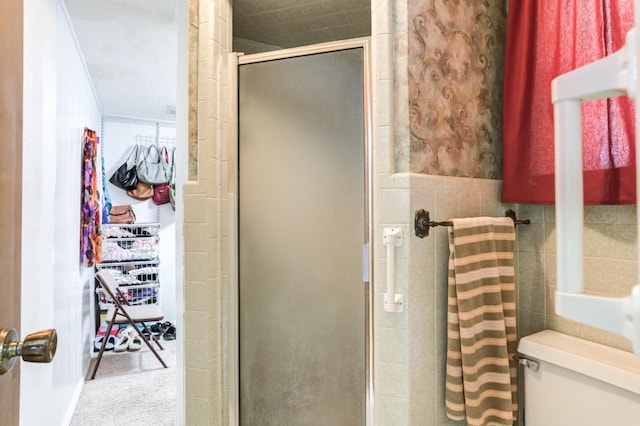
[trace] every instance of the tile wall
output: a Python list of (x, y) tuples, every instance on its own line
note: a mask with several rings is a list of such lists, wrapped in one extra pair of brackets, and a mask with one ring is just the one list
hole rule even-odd
[[(404, 130), (406, 126), (398, 125), (397, 120), (403, 120), (405, 104), (398, 100), (397, 90), (403, 87), (401, 82), (404, 78), (401, 70), (406, 69), (406, 56), (398, 55), (398, 49), (402, 52), (402, 36), (399, 31), (406, 23), (406, 3), (389, 0), (372, 1), (373, 83), (374, 121), (373, 155), (373, 222), (374, 226), (373, 245), (374, 254), (373, 289), (373, 343), (374, 369), (373, 376), (375, 397), (374, 408), (375, 425), (409, 424), (409, 354), (407, 348), (407, 311), (400, 313), (388, 313), (383, 310), (383, 297), (386, 287), (386, 250), (380, 241), (384, 227), (401, 227), (406, 237), (409, 229), (410, 214), (409, 207), (409, 181), (407, 175), (395, 173), (394, 160), (394, 145), (401, 143), (408, 145), (408, 134)], [(409, 248), (406, 244), (396, 250), (396, 273), (397, 293), (406, 293), (408, 288), (409, 266), (408, 258)]]
[[(555, 212), (552, 206), (500, 204), (500, 181), (411, 174), (410, 180), (410, 210), (424, 209), (430, 211), (432, 220), (442, 221), (454, 217), (481, 216), (503, 216), (507, 209), (515, 210), (519, 219), (531, 219), (531, 225), (517, 226), (515, 262), (517, 285), (518, 333), (520, 337), (545, 329), (551, 329), (588, 340), (629, 351), (630, 344), (621, 337), (559, 317), (554, 312), (555, 272)], [(438, 425), (457, 424), (447, 420), (444, 410), (444, 378), (446, 351), (446, 299), (448, 245), (446, 228), (433, 228), (429, 236), (421, 239), (409, 232), (408, 276), (406, 329), (399, 332), (383, 329), (375, 337), (407, 347), (408, 373), (409, 424), (427, 424)], [(585, 290), (626, 297), (637, 280), (636, 206), (586, 206), (585, 211)]]
[[(229, 286), (230, 242), (229, 194), (227, 184), (228, 167), (226, 101), (228, 90), (222, 71), (225, 66), (224, 54), (230, 49), (231, 31), (230, 0), (192, 0), (190, 27), (191, 31), (190, 47), (196, 47), (191, 55), (190, 74), (197, 74), (197, 79), (190, 78), (190, 143), (189, 180), (184, 188), (185, 216), (185, 304), (186, 420), (189, 425), (209, 425), (228, 424), (229, 374), (227, 354), (228, 346), (227, 307)], [(372, 37), (372, 59), (374, 71), (372, 85), (374, 108), (374, 185), (385, 187), (385, 191), (374, 190), (374, 216), (377, 229), (384, 223), (397, 223), (397, 217), (390, 205), (398, 205), (397, 201), (408, 200), (408, 179), (393, 176), (393, 62), (390, 49), (393, 45), (392, 0), (373, 1), (372, 8), (376, 28)], [(396, 381), (391, 381), (387, 393), (386, 403), (376, 404), (376, 410), (393, 411), (398, 395)], [(405, 384), (407, 368), (389, 363), (382, 368), (404, 371)], [(403, 222), (408, 225), (408, 209), (404, 208), (401, 212)], [(405, 399), (399, 406), (408, 407), (405, 394)], [(382, 373), (380, 377), (395, 377)], [(374, 274), (380, 275), (377, 266)], [(395, 325), (395, 319), (389, 322)]]
[[(530, 325), (542, 324), (547, 328), (624, 350), (631, 351), (630, 343), (619, 336), (557, 316), (555, 312), (554, 295), (556, 288), (556, 255), (555, 210), (553, 206), (520, 205), (519, 210), (523, 216), (528, 216), (534, 222), (523, 235), (519, 245), (520, 251), (519, 263), (520, 267), (519, 286), (522, 290), (520, 309), (521, 315), (527, 318)], [(612, 296), (627, 296), (638, 280), (637, 259), (637, 227), (636, 206), (586, 206), (584, 212), (585, 225), (584, 230), (584, 287), (586, 291), (601, 293)], [(521, 336), (537, 330), (523, 328)]]
[[(406, 233), (409, 246), (402, 251), (397, 267), (402, 265), (396, 279), (406, 282), (401, 289), (405, 292), (407, 312), (396, 318), (377, 309), (375, 337), (376, 345), (376, 402), (383, 407), (376, 411), (376, 423), (384, 424), (398, 418), (405, 424), (447, 425), (456, 423), (447, 420), (444, 410), (444, 373), (446, 353), (446, 295), (448, 246), (446, 228), (436, 228), (429, 237), (422, 240), (414, 236), (410, 228)], [(515, 260), (517, 282), (518, 334), (523, 336), (548, 328), (625, 350), (631, 350), (628, 342), (617, 336), (557, 316), (554, 311), (555, 273), (555, 229), (554, 210), (552, 206), (506, 205), (500, 202), (500, 181), (391, 172), (392, 181), (407, 183), (409, 190), (409, 199), (396, 199), (384, 195), (384, 181), (377, 191), (380, 212), (391, 210), (400, 225), (412, 228), (401, 221), (404, 209), (408, 208), (412, 217), (414, 211), (422, 208), (430, 211), (432, 220), (446, 220), (452, 217), (488, 215), (502, 217), (507, 209), (515, 210), (519, 218), (532, 220), (532, 225), (518, 227), (517, 232)], [(585, 289), (615, 295), (628, 295), (632, 286), (637, 282), (636, 209), (631, 206), (586, 206), (585, 211)], [(403, 172), (409, 170), (407, 157), (412, 155), (408, 139), (409, 113), (403, 106), (409, 104), (406, 71), (408, 50), (405, 42), (410, 34), (402, 18), (406, 13), (398, 1), (395, 6), (394, 25), (395, 41), (392, 51), (396, 62), (394, 91), (395, 109), (395, 172)], [(383, 292), (385, 279), (384, 264), (377, 271), (376, 288)], [(397, 375), (392, 379), (379, 377), (387, 374), (384, 368)], [(417, 2), (406, 0), (412, 8)]]
[[(412, 231), (413, 212), (420, 208), (430, 210), (433, 219), (442, 220), (455, 216), (502, 215), (508, 207), (516, 210), (519, 217), (532, 219), (533, 225), (518, 227), (516, 261), (518, 284), (519, 334), (524, 335), (547, 327), (628, 350), (625, 342), (614, 336), (553, 316), (553, 294), (555, 283), (555, 239), (552, 207), (502, 205), (499, 201), (500, 181), (396, 173), (394, 155), (409, 147), (406, 70), (406, 2), (375, 0), (372, 4), (373, 122), (374, 312), (374, 347), (375, 425), (450, 425), (444, 414), (444, 365), (447, 245), (445, 229), (437, 229), (426, 239), (415, 238)], [(230, 0), (191, 0), (198, 17), (190, 25), (193, 30), (190, 46), (197, 45), (197, 61), (189, 66), (198, 79), (190, 81), (190, 92), (194, 93), (191, 123), (190, 181), (185, 185), (185, 315), (186, 401), (187, 425), (228, 424), (227, 302), (229, 283), (229, 228), (227, 181), (228, 164), (225, 110), (224, 54), (230, 49)], [(622, 207), (587, 207), (586, 256), (590, 289), (625, 294), (636, 280), (635, 209)], [(405, 245), (398, 250), (396, 268), (399, 291), (407, 297), (404, 313), (385, 313), (382, 308), (382, 297), (386, 284), (386, 265), (385, 250), (381, 243), (382, 227), (401, 226), (405, 233)]]
[[(407, 343), (410, 373), (410, 420), (407, 424), (443, 425), (458, 424), (447, 419), (444, 408), (444, 391), (446, 348), (447, 270), (449, 251), (446, 227), (431, 228), (430, 236), (417, 238), (411, 228), (408, 240), (410, 245), (408, 299), (409, 315), (407, 323)], [(515, 208), (499, 203), (500, 181), (483, 179), (444, 177), (416, 174), (410, 174), (411, 189), (410, 210), (424, 209), (429, 211), (431, 220), (444, 221), (456, 217), (489, 216), (504, 216), (506, 210)], [(527, 230), (523, 226), (517, 228), (517, 242), (522, 239)], [(530, 326), (525, 319), (518, 318), (519, 327), (537, 328), (535, 324)], [(515, 253), (516, 273), (520, 254)]]
[(190, 107), (189, 180), (184, 186), (185, 308), (185, 400), (186, 425), (218, 425), (227, 423), (228, 389), (226, 369), (226, 311), (224, 305), (227, 292), (223, 282), (228, 275), (224, 248), (228, 239), (226, 210), (228, 197), (226, 180), (227, 164), (227, 141), (226, 134), (228, 123), (226, 103), (228, 93), (224, 73), (226, 57), (231, 41), (231, 9), (229, 0), (191, 0), (190, 21), (192, 58), (197, 57), (190, 64), (190, 76), (198, 76), (189, 79)]

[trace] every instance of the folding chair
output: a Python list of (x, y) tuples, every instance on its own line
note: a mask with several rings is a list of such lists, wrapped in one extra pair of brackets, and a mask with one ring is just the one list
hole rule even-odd
[[(161, 321), (164, 317), (163, 313), (158, 305), (131, 305), (127, 300), (124, 293), (120, 289), (118, 284), (112, 275), (105, 269), (98, 271), (96, 276), (100, 284), (107, 296), (113, 300), (114, 306), (107, 311), (106, 318), (108, 325), (105, 336), (109, 336), (114, 324), (129, 324), (134, 329), (160, 362), (164, 368), (168, 367), (150, 341), (152, 339), (162, 351), (163, 349), (158, 340), (145, 324), (146, 322), (157, 321)], [(106, 346), (107, 338), (104, 338), (102, 342), (98, 356), (91, 375), (89, 379), (94, 379)], [(143, 328), (147, 333), (149, 339), (148, 341), (136, 323), (141, 324)]]

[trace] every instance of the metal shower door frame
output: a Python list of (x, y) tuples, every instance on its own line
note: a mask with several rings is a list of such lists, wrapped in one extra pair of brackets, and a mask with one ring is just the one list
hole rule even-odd
[(239, 406), (239, 321), (238, 224), (239, 201), (238, 194), (238, 149), (239, 145), (238, 132), (239, 121), (238, 76), (240, 65), (306, 56), (359, 48), (363, 49), (363, 109), (365, 162), (364, 191), (365, 207), (363, 253), (364, 316), (365, 351), (365, 426), (373, 426), (373, 420), (373, 296), (373, 233), (372, 224), (373, 211), (372, 207), (373, 193), (372, 178), (373, 174), (372, 119), (371, 50), (369, 37), (364, 37), (248, 55), (233, 53), (227, 55), (227, 69), (229, 86), (228, 95), (229, 121), (227, 130), (228, 148), (228, 181), (230, 232), (228, 314), (227, 318), (228, 326), (228, 379), (224, 380), (228, 383), (229, 396), (228, 419), (231, 426), (238, 426), (240, 417)]

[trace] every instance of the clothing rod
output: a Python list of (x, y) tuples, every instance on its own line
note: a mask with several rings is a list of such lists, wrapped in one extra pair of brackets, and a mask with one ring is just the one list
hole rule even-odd
[[(439, 226), (451, 226), (454, 224), (450, 221), (430, 221), (429, 212), (422, 209), (415, 211), (414, 227), (416, 236), (423, 238), (429, 235), (429, 228)], [(513, 210), (507, 210), (504, 215), (512, 219), (515, 225), (521, 225), (525, 224), (528, 225), (532, 222), (528, 219), (524, 220), (517, 219), (516, 214)]]
[(137, 135), (132, 139), (138, 144), (144, 145), (145, 144), (149, 144), (164, 145), (175, 146), (175, 138), (171, 137), (161, 137), (141, 135)]
[(175, 127), (176, 124), (175, 121), (166, 120), (162, 120), (150, 118), (141, 117), (125, 116), (110, 114), (106, 114), (101, 117), (105, 120), (108, 121), (129, 122), (145, 124), (153, 124), (158, 123), (163, 126), (170, 127)]

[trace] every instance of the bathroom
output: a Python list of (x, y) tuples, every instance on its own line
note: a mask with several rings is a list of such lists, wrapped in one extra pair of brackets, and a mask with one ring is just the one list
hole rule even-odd
[[(500, 203), (501, 181), (496, 179), (462, 178), (409, 172), (409, 164), (414, 158), (410, 149), (408, 97), (411, 84), (408, 77), (411, 18), (430, 2), (372, 1), (373, 127), (373, 208), (374, 260), (373, 365), (375, 393), (374, 410), (375, 424), (449, 424), (444, 411), (444, 372), (446, 336), (446, 285), (448, 248), (445, 229), (435, 228), (430, 237), (419, 239), (412, 234), (413, 212), (422, 208), (429, 210), (434, 220), (480, 215), (503, 216), (506, 209), (514, 209), (519, 218), (532, 220), (530, 225), (517, 227), (515, 255), (518, 305), (518, 335), (524, 336), (546, 328), (629, 351), (631, 346), (621, 337), (559, 317), (555, 313), (553, 299), (555, 288), (555, 223), (553, 206)], [(208, 419), (212, 423), (223, 424), (229, 415), (230, 384), (227, 310), (229, 269), (233, 240), (228, 232), (230, 198), (226, 173), (229, 167), (225, 122), (219, 118), (214, 118), (199, 128), (199, 143), (198, 180), (185, 185), (185, 324), (186, 388), (200, 390), (186, 394), (187, 422)], [(585, 209), (585, 288), (615, 295), (627, 295), (636, 281), (636, 207), (631, 205), (591, 206)], [(208, 15), (190, 26), (201, 34), (213, 34), (214, 42), (200, 47), (199, 76), (217, 75), (224, 57), (214, 55), (214, 49), (229, 50), (229, 8), (201, 1), (200, 14), (204, 9)], [(401, 227), (406, 237), (396, 256), (396, 274), (399, 293), (403, 293), (408, 307), (401, 313), (386, 313), (381, 306), (382, 294), (385, 290), (385, 250), (380, 237), (385, 226)], [(215, 87), (198, 91), (198, 112), (210, 117), (219, 117), (225, 113), (225, 103), (207, 102), (210, 93), (224, 93), (225, 81), (214, 79), (207, 82)], [(193, 331), (204, 329), (221, 331), (203, 334)], [(219, 184), (212, 194), (211, 181)], [(208, 360), (205, 366), (193, 361)], [(222, 128), (216, 134), (211, 128)]]
[[(554, 309), (556, 242), (554, 206), (500, 203), (502, 182), (489, 172), (482, 178), (429, 174), (419, 168), (426, 160), (413, 146), (410, 135), (412, 111), (409, 106), (417, 83), (410, 76), (417, 21), (432, 2), (424, 0), (377, 0), (371, 2), (371, 78), (372, 210), (373, 260), (371, 376), (373, 391), (368, 406), (375, 425), (445, 425), (458, 423), (447, 420), (444, 405), (444, 367), (446, 360), (447, 232), (444, 227), (434, 228), (426, 239), (413, 236), (414, 211), (426, 208), (434, 220), (447, 220), (452, 217), (503, 216), (508, 209), (514, 210), (518, 218), (531, 220), (530, 225), (517, 227), (515, 258), (519, 337), (548, 328), (629, 352), (630, 344), (620, 337), (557, 316)], [(184, 187), (184, 206), (178, 210), (177, 233), (185, 238), (177, 243), (176, 252), (184, 252), (184, 290), (178, 290), (178, 303), (184, 302), (183, 329), (184, 383), (179, 382), (178, 395), (184, 395), (184, 404), (178, 403), (178, 417), (185, 424), (232, 424), (236, 414), (236, 365), (234, 347), (234, 318), (230, 315), (235, 274), (236, 241), (232, 211), (235, 202), (233, 164), (234, 124), (229, 89), (233, 83), (228, 74), (229, 58), (226, 54), (232, 51), (232, 6), (230, 1), (191, 0), (189, 14), (189, 125), (178, 124), (178, 131), (189, 135), (189, 166)], [(628, 295), (637, 278), (636, 206), (632, 205), (590, 206), (585, 209), (585, 288), (617, 296)], [(382, 308), (386, 282), (386, 253), (381, 234), (386, 227), (401, 228), (405, 239), (396, 252), (396, 291), (404, 296), (404, 312), (387, 313)], [(451, 7), (465, 7), (473, 2), (451, 2)], [(502, 105), (495, 103), (490, 108), (499, 117)], [(504, 10), (497, 10), (495, 18), (504, 20)], [(492, 153), (500, 158), (500, 148)], [(499, 87), (497, 79), (488, 82)]]

